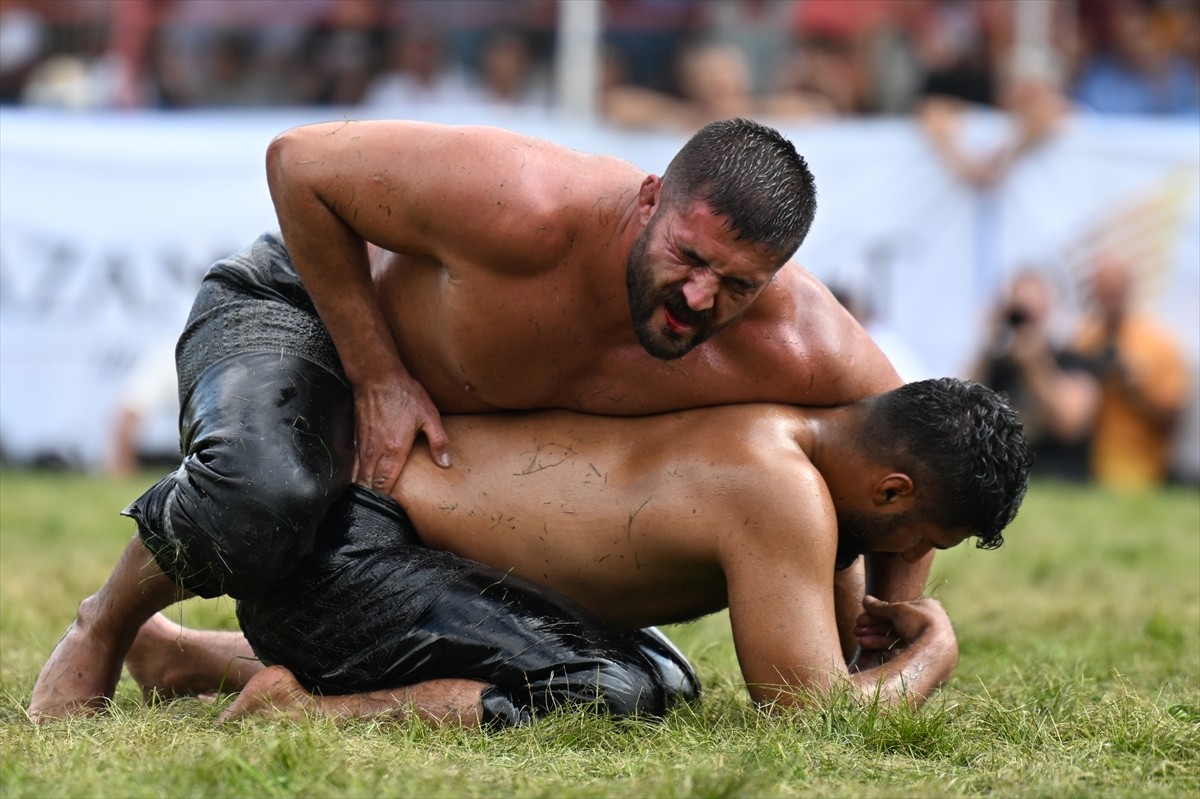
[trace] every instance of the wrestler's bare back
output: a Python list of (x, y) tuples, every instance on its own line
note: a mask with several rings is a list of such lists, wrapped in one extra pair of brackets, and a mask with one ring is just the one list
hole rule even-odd
[[(649, 418), (615, 419), (560, 412), (446, 417), (447, 429), (456, 445), (453, 469), (438, 469), (426, 456), (409, 459), (395, 493), (427, 545), (450, 550), (558, 589), (621, 628), (698, 617), (728, 605), (724, 567), (736, 557), (747, 526), (773, 522), (776, 509), (791, 507), (803, 487), (785, 485), (787, 476), (814, 472), (799, 444), (805, 437), (803, 418), (794, 408), (744, 404)], [(807, 531), (778, 529), (775, 536), (796, 535), (795, 547), (802, 552)]]

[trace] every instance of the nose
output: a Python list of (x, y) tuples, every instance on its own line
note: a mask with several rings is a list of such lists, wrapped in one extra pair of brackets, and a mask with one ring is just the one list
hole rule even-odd
[(907, 550), (900, 553), (900, 557), (907, 563), (914, 563), (925, 557), (934, 548), (932, 543), (923, 540), (915, 546)]
[(706, 269), (692, 269), (682, 289), (686, 301), (690, 309), (694, 311), (704, 311), (713, 307), (719, 287), (718, 278), (710, 271)]

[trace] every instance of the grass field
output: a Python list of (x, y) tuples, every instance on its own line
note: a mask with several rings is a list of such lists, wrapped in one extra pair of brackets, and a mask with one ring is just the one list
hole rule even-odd
[[(939, 796), (1200, 797), (1200, 492), (1183, 488), (1146, 496), (1114, 496), (1091, 490), (1036, 484), (998, 553), (963, 547), (939, 555), (930, 587), (955, 620), (962, 650), (956, 677), (924, 711), (879, 714), (840, 702), (784, 717), (763, 718), (750, 705), (741, 686), (724, 614), (668, 630), (699, 668), (707, 693), (701, 707), (681, 710), (661, 724), (611, 722), (569, 713), (546, 719), (529, 728), (484, 734), (406, 724), (258, 721), (217, 727), (214, 708), (190, 699), (147, 708), (128, 676), (120, 683), (114, 712), (100, 719), (32, 727), (24, 712), (36, 673), (83, 597), (99, 586), (132, 532), (132, 523), (116, 514), (150, 481), (8, 471), (0, 474), (0, 797), (98, 796), (129, 797), (515, 796), (520, 797), (935, 797)], [(231, 627), (233, 609), (227, 601), (192, 601), (182, 606), (188, 625)]]

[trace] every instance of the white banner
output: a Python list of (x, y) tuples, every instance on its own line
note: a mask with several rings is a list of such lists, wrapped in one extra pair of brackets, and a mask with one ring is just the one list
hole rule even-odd
[[(6, 459), (24, 461), (50, 455), (81, 466), (96, 466), (107, 444), (114, 400), (140, 355), (178, 335), (200, 278), (211, 262), (238, 249), (275, 224), (262, 164), (271, 137), (290, 126), (341, 116), (327, 109), (275, 112), (80, 115), (5, 108), (0, 113), (0, 446)], [(1096, 248), (1116, 245), (1135, 255), (1150, 279), (1147, 301), (1178, 334), (1195, 372), (1200, 360), (1200, 125), (1094, 118), (1078, 121), (1048, 146), (1027, 156), (994, 190), (978, 192), (953, 179), (910, 120), (849, 122), (784, 130), (811, 163), (820, 193), (816, 224), (798, 259), (826, 281), (869, 293), (884, 324), (916, 353), (925, 375), (962, 373), (979, 344), (981, 314), (1007, 274), (1026, 264), (1059, 271), (1070, 289)], [(424, 110), (419, 117), (449, 122), (487, 122), (550, 138), (580, 150), (618, 154), (648, 170), (661, 172), (685, 137), (570, 126), (544, 116), (485, 117), (475, 109)], [(165, 410), (150, 448), (173, 447), (173, 409)], [(983, 115), (971, 120), (982, 140), (1003, 127), (1002, 117)], [(1200, 466), (1200, 446), (1189, 440), (1186, 457)]]

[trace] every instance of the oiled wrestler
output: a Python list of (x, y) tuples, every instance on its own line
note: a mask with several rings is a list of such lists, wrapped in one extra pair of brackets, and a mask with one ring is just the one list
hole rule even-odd
[[(426, 544), (447, 549), (556, 589), (619, 631), (687, 619), (728, 607), (741, 669), (752, 699), (769, 707), (795, 704), (849, 680), (864, 696), (888, 703), (919, 703), (952, 674), (958, 652), (948, 617), (935, 600), (893, 603), (868, 600), (866, 614), (844, 632), (868, 651), (888, 650), (883, 661), (846, 663), (835, 613), (835, 569), (868, 552), (912, 561), (975, 536), (985, 549), (998, 546), (1025, 493), (1030, 457), (1018, 419), (1000, 396), (972, 382), (945, 379), (915, 383), (851, 406), (819, 410), (767, 405), (726, 406), (630, 420), (558, 412), (446, 418), (456, 439), (471, 442), (454, 471), (439, 470), (428, 458), (410, 458), (395, 494)], [(269, 660), (305, 675), (322, 635), (307, 635), (312, 613), (296, 600), (314, 585), (301, 566), (287, 592), (242, 603), (239, 610), (248, 638), (261, 650), (262, 633), (256, 607), (265, 601), (272, 609), (266, 629), (307, 643), (291, 654), (272, 653)], [(253, 677), (233, 714), (296, 701), (297, 691), (277, 670)], [(303, 697), (307, 709), (335, 700), (338, 713), (388, 713), (387, 692), (357, 698)], [(340, 592), (351, 607), (372, 597), (371, 582), (348, 579)], [(320, 585), (316, 600), (325, 604), (337, 579)]]

